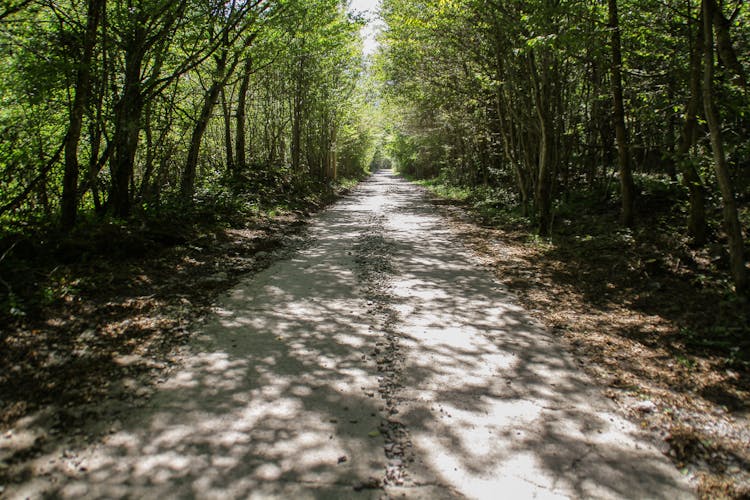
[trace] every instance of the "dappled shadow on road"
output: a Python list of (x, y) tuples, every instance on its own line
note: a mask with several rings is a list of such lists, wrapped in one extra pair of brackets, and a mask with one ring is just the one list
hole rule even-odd
[(750, 484), (750, 425), (750, 335), (750, 317), (746, 302), (733, 295), (718, 268), (725, 259), (712, 257), (722, 246), (715, 244), (695, 249), (678, 229), (684, 225), (684, 214), (654, 210), (643, 212), (635, 230), (617, 229), (616, 212), (576, 213), (572, 219), (561, 219), (550, 240), (531, 239), (527, 228), (517, 224), (479, 228), (464, 211), (455, 207), (439, 210), (452, 214), (451, 224), (491, 267), (499, 280), (520, 295), (522, 303), (546, 323), (577, 357), (586, 359), (585, 370), (607, 388), (607, 394), (654, 436), (678, 468), (688, 470), (696, 479), (702, 495), (742, 496)]
[(76, 452), (73, 471), (68, 460), (62, 484), (50, 493), (56, 496), (75, 497), (167, 496), (171, 497), (226, 498), (266, 496), (331, 498), (374, 495), (369, 477), (381, 477), (384, 466), (383, 440), (378, 431), (380, 421), (376, 365), (363, 358), (363, 353), (373, 342), (372, 320), (364, 313), (366, 301), (357, 298), (353, 258), (348, 250), (365, 229), (368, 208), (350, 197), (321, 216), (310, 232), (313, 244), (235, 288), (220, 303), (213, 318), (200, 328), (199, 339), (185, 354), (186, 365), (160, 386), (147, 410), (136, 414), (94, 449)]
[(424, 479), (442, 482), (471, 497), (491, 497), (500, 491), (509, 496), (555, 495), (581, 497), (685, 497), (691, 494), (670, 463), (656, 449), (645, 443), (635, 427), (615, 413), (614, 407), (554, 339), (515, 304), (513, 298), (496, 283), (487, 269), (473, 265), (471, 256), (445, 226), (408, 188), (396, 187), (390, 198), (401, 206), (399, 212), (390, 219), (391, 236), (397, 243), (393, 260), (400, 273), (393, 285), (394, 306), (402, 318), (400, 326), (407, 350), (399, 419), (410, 429), (416, 453), (422, 460), (413, 467)]
[[(383, 492), (368, 488), (379, 486), (386, 463), (382, 430), (384, 418), (408, 429), (414, 462), (405, 464), (410, 480), (400, 492), (415, 494), (407, 488), (434, 487), (428, 496), (511, 497), (686, 497), (690, 494), (667, 461), (637, 437), (637, 431), (619, 416), (552, 338), (525, 314), (483, 268), (474, 266), (468, 253), (421, 199), (415, 189), (381, 173), (351, 197), (320, 216), (311, 229), (311, 245), (233, 289), (200, 331), (200, 340), (185, 353), (185, 366), (160, 386), (148, 409), (133, 416), (94, 449), (76, 451), (55, 470), (60, 480), (47, 494), (64, 497), (156, 497), (243, 498), (248, 497), (317, 498), (379, 497)], [(372, 351), (383, 332), (358, 287), (353, 248), (369, 232), (368, 223), (375, 212), (382, 215), (391, 254), (390, 307), (396, 318), (401, 362), (390, 367), (402, 387), (394, 393), (397, 412), (385, 417), (379, 393), (382, 376)]]

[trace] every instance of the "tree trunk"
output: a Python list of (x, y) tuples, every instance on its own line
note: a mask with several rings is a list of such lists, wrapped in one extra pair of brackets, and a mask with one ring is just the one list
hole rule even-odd
[(622, 69), (622, 58), (619, 21), (617, 7), (617, 0), (608, 0), (609, 27), (610, 31), (612, 60), (611, 75), (611, 86), (613, 101), (615, 129), (618, 154), (618, 164), (621, 188), (621, 223), (627, 227), (632, 227), (634, 220), (633, 212), (635, 192), (631, 169), (626, 125), (625, 124), (621, 69)]
[(537, 81), (533, 83), (534, 100), (539, 127), (539, 144), (535, 195), (538, 214), (538, 233), (542, 236), (548, 236), (551, 229), (551, 196), (552, 192), (551, 179), (553, 156), (554, 127), (552, 112), (550, 108), (550, 74), (549, 56), (545, 51), (542, 55), (542, 68), (538, 68), (532, 56), (531, 63), (531, 77)]
[[(291, 148), (291, 163), (292, 169), (295, 174), (299, 172), (301, 160), (301, 143), (303, 108), (303, 101), (304, 81), (305, 63), (303, 55), (299, 55), (299, 60), (295, 62), (297, 66), (295, 77), (295, 91), (292, 99), (292, 125)], [(300, 54), (304, 54), (304, 39)]]
[(65, 230), (71, 229), (75, 224), (77, 214), (78, 200), (77, 188), (79, 171), (78, 150), (85, 109), (90, 92), (91, 72), (91, 65), (95, 47), (98, 27), (105, 0), (89, 0), (88, 4), (86, 29), (83, 40), (83, 54), (78, 66), (73, 101), (69, 115), (69, 125), (65, 143), (65, 164), (63, 180), (63, 190), (61, 202), (61, 227)]
[(299, 172), (301, 152), (301, 128), (302, 110), (301, 97), (298, 90), (293, 99), (293, 106), (291, 148), (291, 157), (292, 169), (295, 173)]
[(203, 136), (208, 125), (222, 89), (226, 82), (227, 58), (227, 54), (225, 50), (217, 59), (216, 76), (211, 85), (205, 94), (202, 107), (193, 129), (185, 169), (182, 175), (180, 196), (185, 201), (192, 199), (195, 191), (195, 186), (198, 160)]
[[(677, 147), (677, 117), (675, 112), (669, 112), (667, 128), (665, 136), (665, 146), (661, 156), (661, 161), (664, 165), (665, 172), (669, 177), (671, 181), (675, 182), (678, 180), (675, 159), (675, 154)], [(670, 103), (677, 100), (677, 75), (671, 74), (667, 86), (667, 97)], [(670, 67), (676, 67), (677, 55), (678, 49), (675, 49), (670, 60)], [(688, 46), (692, 55), (692, 50), (693, 44), (689, 42)]]
[(227, 100), (226, 93), (226, 88), (222, 86), (221, 95), (221, 100), (224, 125), (224, 140), (227, 172), (234, 178), (236, 170), (235, 167), (234, 154), (232, 140), (231, 117), (231, 108), (230, 104)]
[(238, 171), (242, 171), (247, 167), (246, 152), (246, 113), (247, 99), (252, 69), (252, 60), (249, 55), (246, 60), (241, 79), (239, 91), (236, 115), (236, 123), (235, 166)]
[(496, 102), (497, 100), (497, 107), (499, 131), (503, 145), (503, 152), (506, 159), (513, 168), (520, 198), (520, 204), (523, 217), (528, 216), (528, 200), (529, 198), (527, 184), (524, 173), (517, 155), (514, 132), (510, 120), (504, 119), (503, 102), (503, 92), (498, 88)]
[(101, 169), (107, 162), (112, 148), (107, 145), (105, 157), (100, 159), (99, 154), (101, 146), (102, 131), (98, 123), (89, 125), (89, 139), (91, 147), (89, 162), (86, 178), (82, 181), (78, 189), (78, 193), (81, 198), (84, 195), (87, 189), (91, 189), (95, 213), (102, 216), (103, 210), (100, 198), (97, 182), (98, 175)]
[(731, 271), (737, 293), (743, 293), (747, 291), (748, 287), (745, 264), (743, 235), (738, 215), (732, 182), (728, 168), (726, 164), (719, 112), (714, 101), (713, 90), (714, 67), (713, 34), (712, 23), (714, 2), (710, 0), (703, 0), (702, 7), (704, 26), (704, 38), (703, 99), (705, 115), (708, 126), (713, 155), (715, 172), (722, 196), (723, 205), (724, 227), (728, 237), (731, 266)]
[(743, 88), (747, 88), (747, 78), (742, 65), (738, 59), (733, 46), (729, 32), (731, 25), (731, 21), (724, 17), (720, 7), (715, 0), (711, 0), (710, 10), (712, 11), (712, 20), (714, 28), (716, 31), (716, 36), (719, 54), (724, 65), (734, 73), (740, 84)]
[(703, 245), (706, 241), (706, 232), (707, 228), (705, 212), (705, 194), (702, 180), (694, 165), (690, 162), (688, 156), (690, 148), (694, 142), (697, 125), (697, 116), (700, 102), (701, 82), (701, 60), (703, 49), (702, 15), (694, 41), (691, 45), (690, 62), (691, 66), (690, 75), (690, 94), (685, 113), (685, 121), (682, 128), (676, 156), (677, 163), (683, 175), (683, 182), (687, 186), (689, 193), (688, 233), (696, 245)]
[(198, 160), (199, 156), (202, 139), (211, 117), (214, 108), (218, 100), (223, 82), (214, 81), (205, 95), (202, 108), (192, 132), (190, 144), (186, 164), (181, 183), (181, 196), (183, 200), (189, 200), (194, 196)]
[(144, 100), (142, 92), (141, 69), (145, 52), (142, 45), (145, 35), (143, 28), (138, 27), (126, 51), (125, 58), (125, 75), (123, 93), (115, 108), (114, 154), (111, 165), (112, 182), (109, 203), (109, 208), (116, 217), (125, 218), (129, 216), (131, 211), (131, 203), (129, 187), (134, 168), (135, 157), (138, 144)]
[(154, 169), (155, 151), (155, 143), (153, 135), (153, 130), (151, 125), (153, 112), (153, 104), (150, 103), (145, 106), (144, 113), (143, 127), (146, 141), (146, 150), (143, 173), (137, 197), (141, 202), (148, 199), (149, 193), (148, 193)]
[(337, 153), (337, 128), (335, 124), (332, 124), (330, 130), (331, 130), (328, 157), (329, 175), (332, 180), (336, 181), (338, 176)]
[(553, 141), (548, 110), (542, 110), (540, 117), (540, 142), (538, 172), (538, 179), (536, 189), (536, 195), (538, 206), (538, 214), (539, 218), (538, 231), (540, 236), (548, 236), (551, 230), (551, 180), (552, 158), (552, 141)]

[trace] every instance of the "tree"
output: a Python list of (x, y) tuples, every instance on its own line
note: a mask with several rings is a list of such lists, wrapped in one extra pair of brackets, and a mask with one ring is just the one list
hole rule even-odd
[(690, 207), (688, 222), (688, 231), (696, 245), (703, 245), (707, 237), (706, 232), (705, 199), (703, 182), (693, 162), (689, 156), (689, 150), (695, 142), (698, 124), (698, 115), (700, 105), (702, 62), (704, 41), (702, 16), (694, 23), (692, 16), (688, 12), (688, 25), (690, 60), (689, 83), (689, 98), (685, 110), (685, 117), (680, 136), (680, 140), (677, 152), (677, 162), (682, 171), (684, 182), (688, 186)]
[(129, 217), (131, 210), (131, 201), (130, 185), (133, 179), (135, 160), (139, 144), (143, 110), (148, 100), (152, 98), (154, 88), (159, 84), (164, 58), (187, 6), (186, 2), (173, 2), (166, 0), (135, 0), (124, 5), (120, 4), (113, 14), (114, 24), (111, 29), (115, 46), (120, 50), (124, 64), (121, 89), (114, 107), (113, 155), (110, 165), (112, 181), (108, 203), (113, 215), (122, 218)]
[(722, 135), (720, 113), (715, 103), (714, 90), (714, 52), (713, 21), (717, 6), (713, 0), (702, 0), (703, 28), (704, 43), (703, 48), (703, 68), (704, 72), (703, 87), (703, 99), (705, 116), (709, 129), (714, 168), (722, 197), (723, 207), (724, 227), (729, 240), (729, 250), (731, 262), (731, 272), (737, 292), (742, 293), (746, 292), (748, 288), (747, 273), (745, 264), (743, 234), (739, 220), (732, 181), (727, 165)]
[(624, 108), (621, 71), (622, 67), (621, 41), (619, 19), (617, 7), (617, 0), (608, 0), (608, 9), (611, 50), (612, 55), (611, 76), (612, 95), (614, 111), (614, 120), (617, 144), (621, 192), (621, 223), (626, 226), (632, 226), (634, 221), (633, 210), (635, 191), (630, 164), (630, 158)]
[(74, 95), (73, 102), (70, 109), (68, 130), (65, 139), (65, 165), (61, 203), (61, 226), (65, 229), (71, 229), (75, 224), (78, 202), (78, 180), (80, 167), (78, 157), (78, 150), (84, 115), (91, 88), (92, 61), (96, 44), (98, 27), (104, 12), (105, 0), (89, 0), (87, 8), (85, 33), (84, 31), (81, 58), (76, 73), (76, 79), (73, 91)]
[(217, 51), (213, 56), (214, 65), (209, 86), (205, 91), (202, 104), (193, 128), (185, 167), (181, 181), (181, 197), (186, 201), (191, 199), (194, 193), (197, 167), (202, 140), (220, 95), (242, 58), (251, 47), (256, 34), (251, 31), (255, 22), (271, 7), (270, 3), (263, 0), (256, 0), (252, 2), (239, 5), (234, 1), (228, 4), (218, 3), (210, 11), (212, 23), (210, 29), (212, 38), (218, 36), (221, 42)]
[[(474, 197), (533, 218), (540, 234), (552, 234), (557, 208), (573, 198), (589, 200), (590, 208), (608, 203), (614, 173), (620, 178), (620, 223), (632, 227), (637, 214), (635, 180), (651, 198), (650, 187), (660, 183), (677, 197), (670, 210), (681, 211), (683, 202), (688, 202), (688, 234), (696, 246), (714, 236), (707, 232), (714, 189), (703, 181), (705, 165), (726, 166), (715, 170), (727, 215), (733, 191), (747, 188), (739, 167), (750, 152), (747, 139), (750, 128), (745, 76), (749, 51), (733, 47), (749, 39), (745, 10), (738, 8), (725, 16), (715, 0), (710, 0), (711, 17), (698, 22), (695, 1), (671, 0), (584, 2), (579, 0), (514, 2), (503, 0), (458, 0), (415, 3), (404, 0), (383, 0), (382, 14), (387, 24), (378, 63), (386, 105), (392, 124), (388, 149), (398, 169), (418, 177), (431, 177), (467, 188)], [(703, 25), (712, 26), (719, 55), (711, 89), (706, 87)], [(744, 270), (741, 229), (725, 214), (727, 232), (731, 232), (734, 275)], [(674, 186), (679, 174), (686, 189), (681, 192)], [(709, 149), (703, 133), (716, 145)], [(711, 109), (715, 118), (702, 120)], [(727, 151), (717, 156), (721, 144)], [(742, 187), (731, 186), (740, 179)]]
[[(0, 84), (0, 218), (21, 228), (31, 221), (41, 222), (59, 214), (61, 227), (71, 230), (81, 209), (117, 219), (137, 218), (170, 202), (189, 209), (196, 203), (196, 186), (205, 186), (208, 192), (222, 191), (227, 177), (235, 190), (252, 190), (262, 178), (271, 190), (284, 190), (286, 183), (295, 182), (301, 189), (312, 188), (311, 178), (336, 177), (339, 129), (344, 122), (361, 63), (358, 41), (359, 19), (347, 17), (345, 6), (337, 0), (234, 0), (230, 1), (102, 0), (39, 2), (12, 0), (0, 6), (0, 63), (6, 77)], [(298, 89), (297, 128), (292, 127), (290, 104)], [(222, 102), (222, 128), (213, 112), (220, 98)], [(288, 158), (298, 159), (294, 176)], [(304, 72), (289, 72), (302, 61)], [(265, 189), (253, 196), (266, 196)]]

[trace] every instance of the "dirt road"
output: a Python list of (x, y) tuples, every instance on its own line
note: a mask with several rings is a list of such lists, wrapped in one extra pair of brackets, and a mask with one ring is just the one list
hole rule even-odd
[(527, 315), (462, 245), (415, 187), (387, 172), (380, 172), (312, 222), (304, 246), (233, 289), (217, 306), (214, 316), (201, 325), (180, 369), (162, 383), (146, 407), (135, 411), (100, 443), (38, 466), (48, 475), (43, 479), (32, 479), (5, 494), (20, 497), (47, 494), (64, 497), (205, 498), (571, 498), (692, 498), (690, 487), (669, 462), (628, 423), (551, 336)]

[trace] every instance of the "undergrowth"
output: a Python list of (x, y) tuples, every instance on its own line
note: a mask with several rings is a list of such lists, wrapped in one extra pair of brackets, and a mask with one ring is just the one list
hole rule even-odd
[(307, 215), (333, 201), (339, 193), (354, 186), (360, 179), (348, 178), (336, 182), (308, 180), (243, 178), (208, 189), (199, 189), (189, 204), (175, 195), (155, 202), (141, 204), (127, 220), (98, 215), (92, 210), (82, 212), (74, 230), (64, 233), (53, 223), (17, 224), (7, 218), (0, 230), (0, 319), (6, 324), (30, 314), (36, 314), (53, 302), (74, 297), (82, 284), (80, 279), (64, 271), (68, 266), (135, 261), (151, 258), (176, 245), (189, 245), (214, 239), (218, 233), (230, 228), (256, 227), (285, 214)]

